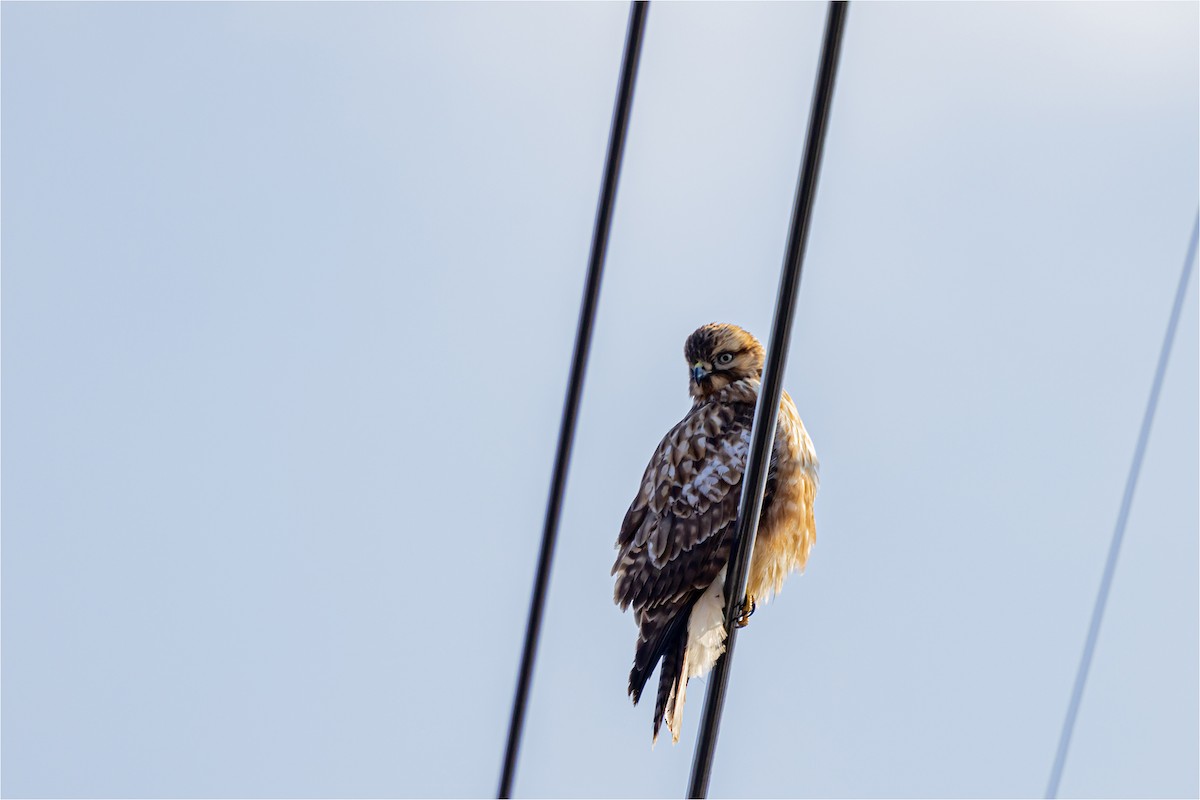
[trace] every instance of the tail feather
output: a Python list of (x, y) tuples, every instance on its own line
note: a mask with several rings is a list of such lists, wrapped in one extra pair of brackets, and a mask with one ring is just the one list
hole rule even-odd
[(629, 678), (629, 693), (635, 705), (639, 702), (643, 690), (661, 657), (670, 651), (678, 638), (686, 639), (686, 632), (691, 610), (701, 593), (695, 592), (680, 605), (673, 607), (656, 607), (641, 609), (637, 612), (639, 632), (634, 661)]
[(679, 726), (678, 721), (681, 715), (688, 678), (686, 661), (687, 641), (687, 632), (685, 627), (675, 638), (674, 642), (669, 645), (662, 658), (656, 706), (653, 721), (653, 742), (656, 742), (664, 719), (672, 733), (673, 741), (678, 742)]
[(707, 674), (725, 648), (724, 606), (723, 589), (725, 571), (724, 567), (704, 592), (694, 592), (679, 609), (655, 608), (638, 609), (639, 636), (628, 690), (634, 703), (638, 703), (646, 683), (661, 658), (661, 665), (653, 724), (653, 735), (655, 743), (664, 722), (672, 734), (673, 741), (678, 743), (687, 685), (690, 678)]

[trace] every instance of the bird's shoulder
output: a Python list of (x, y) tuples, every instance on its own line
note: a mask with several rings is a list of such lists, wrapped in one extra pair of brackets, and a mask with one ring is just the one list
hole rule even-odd
[(651, 564), (658, 567), (715, 534), (723, 532), (736, 516), (737, 492), (744, 472), (758, 386), (757, 381), (734, 383), (721, 392), (693, 406), (681, 421), (669, 430), (657, 447), (645, 471), (637, 493), (626, 514), (616, 545), (621, 552), (614, 567), (614, 573), (632, 556), (648, 557)]
[[(689, 488), (703, 497), (716, 488), (716, 479), (721, 479), (728, 485), (736, 485), (740, 480), (740, 471), (735, 475), (728, 471), (744, 467), (757, 394), (757, 386), (745, 387), (734, 384), (704, 402), (696, 403), (683, 418), (664, 435), (647, 465), (635, 504), (641, 499), (653, 510), (661, 512), (670, 508), (686, 514), (689, 508), (702, 505)], [(681, 506), (678, 502), (681, 498), (686, 502)]]

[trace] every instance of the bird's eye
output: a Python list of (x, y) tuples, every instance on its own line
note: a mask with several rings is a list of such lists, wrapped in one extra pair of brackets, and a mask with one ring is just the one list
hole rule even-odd
[(718, 356), (715, 363), (722, 366), (730, 364), (734, 358), (734, 354), (726, 352)]

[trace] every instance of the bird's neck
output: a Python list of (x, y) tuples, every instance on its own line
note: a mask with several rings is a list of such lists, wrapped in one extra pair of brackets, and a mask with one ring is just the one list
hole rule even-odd
[(760, 389), (760, 378), (752, 377), (737, 380), (721, 388), (706, 392), (694, 398), (693, 408), (712, 403), (756, 403)]

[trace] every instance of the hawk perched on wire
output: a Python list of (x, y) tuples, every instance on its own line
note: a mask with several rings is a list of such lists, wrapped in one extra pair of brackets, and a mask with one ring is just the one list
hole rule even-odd
[[(725, 648), (724, 585), (764, 360), (764, 349), (752, 335), (735, 325), (713, 323), (699, 328), (687, 339), (684, 352), (690, 372), (691, 411), (662, 439), (644, 474), (638, 492), (623, 521), (617, 542), (615, 601), (624, 610), (632, 606), (639, 631), (628, 691), (636, 705), (657, 662), (662, 661), (653, 726), (655, 742), (664, 719), (677, 743), (688, 679), (708, 673)], [(818, 483), (818, 463), (814, 448), (788, 393), (783, 394), (740, 626), (745, 626), (757, 600), (768, 600), (792, 570), (803, 569), (815, 537), (813, 503)]]

